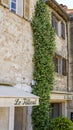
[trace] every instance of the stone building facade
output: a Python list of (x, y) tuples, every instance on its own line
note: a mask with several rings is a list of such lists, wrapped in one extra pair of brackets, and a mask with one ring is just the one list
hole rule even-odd
[[(21, 0), (23, 1), (19, 0), (18, 1), (14, 0), (0, 0), (0, 71), (0, 123), (0, 129), (3, 130), (32, 130), (31, 117), (31, 113), (32, 109), (31, 106), (36, 105), (38, 105), (39, 99), (37, 96), (30, 94), (32, 90), (31, 91), (31, 87), (33, 80), (33, 60), (32, 62), (34, 52), (33, 39), (32, 31), (30, 23), (32, 16), (34, 12), (34, 7), (36, 3), (37, 0)], [(55, 65), (55, 83), (53, 89), (51, 93), (51, 107), (52, 111), (51, 116), (54, 118), (60, 115), (63, 115), (67, 117), (71, 118), (72, 110), (73, 110), (72, 99), (72, 79), (70, 83), (70, 80), (72, 75), (70, 75), (72, 71), (71, 69), (72, 69), (70, 65), (69, 66), (70, 61), (69, 59), (73, 60), (72, 59), (71, 53), (72, 49), (70, 45), (71, 44), (70, 35), (70, 22), (69, 17), (63, 8), (62, 8), (53, 0), (49, 0), (46, 2), (48, 10), (50, 13), (52, 26), (54, 29), (56, 33), (56, 37), (55, 41), (56, 45), (56, 50), (54, 59)], [(25, 93), (22, 92), (24, 91)]]
[(70, 12), (73, 10), (67, 10), (67, 7), (65, 6), (62, 5), (64, 4), (59, 5), (56, 1), (52, 0), (53, 1), (48, 0), (47, 2), (49, 10), (50, 10), (51, 14), (52, 27), (53, 27), (56, 33), (55, 44), (56, 44), (56, 48), (54, 60), (55, 66), (55, 82), (53, 88), (53, 90), (51, 94), (51, 112), (52, 110), (51, 115), (54, 119), (55, 118), (61, 115), (63, 115), (67, 117), (72, 120), (73, 106), (73, 98), (72, 94), (73, 94), (72, 86), (73, 82), (72, 77), (72, 59), (72, 25), (70, 19), (70, 15), (69, 17), (68, 12)]
[(32, 121), (28, 117), (30, 116), (29, 109), (31, 106), (38, 105), (39, 99), (37, 96), (30, 94), (31, 92), (31, 87), (33, 76), (33, 64), (32, 60), (34, 52), (33, 39), (31, 27), (30, 22), (34, 10), (34, 6), (36, 2), (37, 1), (29, 0), (24, 0), (26, 1), (21, 0), (15, 1), (17, 0), (0, 0), (0, 49), (0, 74), (0, 129), (3, 130), (23, 130), (27, 129), (27, 130), (31, 129), (31, 126), (30, 125), (28, 126), (27, 124), (31, 124), (27, 122), (30, 121), (28, 122)]

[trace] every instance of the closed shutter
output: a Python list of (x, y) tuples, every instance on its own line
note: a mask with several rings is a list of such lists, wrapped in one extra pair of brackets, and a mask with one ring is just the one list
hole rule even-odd
[(61, 22), (59, 20), (58, 25), (58, 36), (61, 37)]
[(29, 6), (30, 8), (29, 4), (30, 6), (30, 0), (24, 0), (24, 17), (28, 19), (29, 19), (29, 15), (30, 11), (29, 8), (30, 10)]
[(55, 30), (56, 22), (56, 18), (52, 12), (52, 26)]
[(16, 2), (17, 5), (16, 6), (16, 12), (19, 16), (23, 17), (23, 0), (16, 0), (17, 4)]
[(55, 72), (58, 72), (58, 57), (55, 57), (53, 58), (55, 67)]
[(9, 0), (1, 0), (1, 2), (4, 6), (9, 7)]
[(61, 23), (61, 35), (64, 40), (65, 38), (65, 25), (62, 21)]
[(62, 58), (62, 73), (65, 77), (67, 73), (66, 68), (66, 59), (64, 58)]

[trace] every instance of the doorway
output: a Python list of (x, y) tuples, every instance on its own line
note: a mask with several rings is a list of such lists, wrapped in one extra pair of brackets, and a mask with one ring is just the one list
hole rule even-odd
[(23, 107), (15, 107), (15, 117), (14, 126), (14, 130), (23, 130)]

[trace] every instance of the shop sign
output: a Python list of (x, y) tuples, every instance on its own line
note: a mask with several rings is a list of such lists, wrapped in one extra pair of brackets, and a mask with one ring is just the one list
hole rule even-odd
[(38, 105), (38, 99), (36, 98), (16, 98), (14, 102), (14, 105), (17, 106), (25, 106)]

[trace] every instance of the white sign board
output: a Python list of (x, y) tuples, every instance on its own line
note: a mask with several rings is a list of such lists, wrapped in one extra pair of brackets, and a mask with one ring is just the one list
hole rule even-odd
[(0, 107), (4, 107), (17, 106), (34, 106), (39, 105), (39, 98), (30, 98), (26, 97), (24, 98), (0, 98)]

